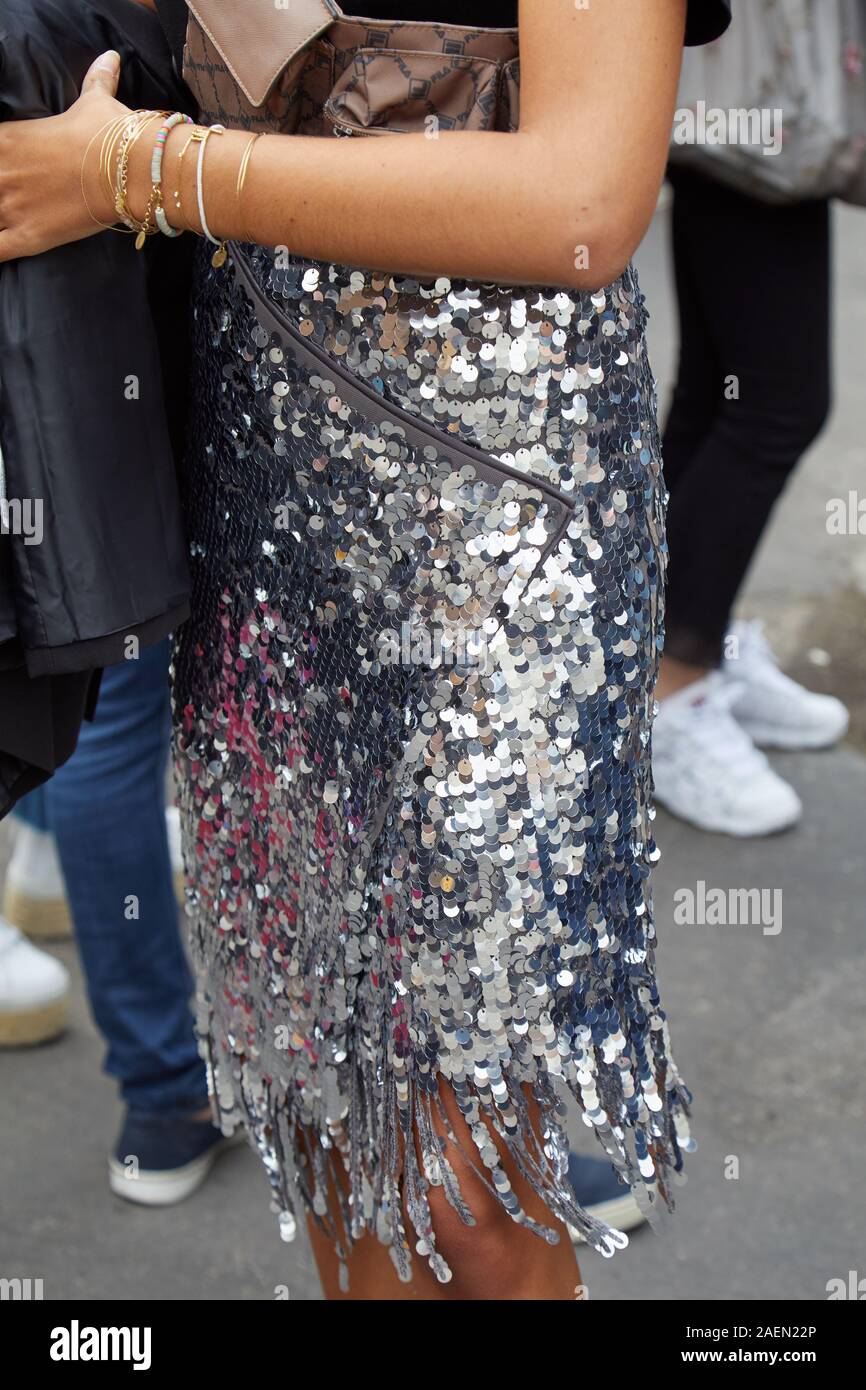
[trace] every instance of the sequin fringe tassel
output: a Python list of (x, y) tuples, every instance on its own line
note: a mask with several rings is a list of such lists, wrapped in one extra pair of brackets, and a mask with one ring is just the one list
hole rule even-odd
[[(199, 1043), (208, 1068), (215, 1118), (227, 1134), (240, 1122), (246, 1127), (267, 1170), (284, 1240), (294, 1240), (297, 1218), (306, 1212), (335, 1244), (344, 1291), (348, 1289), (347, 1259), (356, 1241), (367, 1232), (388, 1248), (400, 1280), (411, 1280), (412, 1251), (404, 1220), (404, 1210), (415, 1234), (414, 1253), (426, 1259), (437, 1280), (448, 1283), (453, 1272), (437, 1248), (428, 1190), (438, 1186), (466, 1226), (476, 1224), (446, 1151), (451, 1143), (515, 1222), (554, 1244), (557, 1232), (531, 1219), (519, 1204), (485, 1119), (503, 1142), (514, 1165), (555, 1217), (578, 1232), (594, 1250), (606, 1257), (628, 1244), (627, 1237), (590, 1216), (578, 1203), (568, 1181), (567, 1106), (552, 1077), (540, 1068), (532, 1085), (543, 1121), (540, 1138), (530, 1122), (522, 1080), (503, 1070), (507, 1101), (498, 1105), (489, 1087), (450, 1078), (451, 1090), (475, 1142), (471, 1154), (459, 1143), (438, 1094), (439, 1072), (401, 1078), (374, 1060), (387, 1052), (389, 1018), (383, 1012), (375, 1054), (348, 1066), (349, 1096), (338, 1119), (322, 1120), (318, 1134), (299, 1122), (291, 1100), (258, 1072), (248, 1077), (241, 1059), (227, 1065), (217, 1060), (214, 1037), (206, 1031), (207, 1004), (201, 1004)], [(673, 1210), (672, 1180), (683, 1167), (682, 1151), (693, 1148), (687, 1125), (691, 1096), (677, 1077), (670, 1084), (661, 1107), (630, 1125), (610, 1116), (629, 1111), (622, 1094), (622, 1068), (596, 1059), (596, 1088), (606, 1096), (606, 1108), (583, 1118), (595, 1130), (610, 1161), (654, 1227), (660, 1209)], [(652, 1065), (660, 1083), (668, 1069), (666, 1025), (650, 1034)], [(632, 1036), (635, 1054), (647, 1059), (646, 1039)], [(580, 1106), (580, 1083), (567, 1087)], [(417, 1134), (423, 1162), (419, 1168), (413, 1134)], [(434, 1116), (445, 1131), (447, 1140), (434, 1128)], [(338, 1193), (336, 1214), (328, 1193)]]

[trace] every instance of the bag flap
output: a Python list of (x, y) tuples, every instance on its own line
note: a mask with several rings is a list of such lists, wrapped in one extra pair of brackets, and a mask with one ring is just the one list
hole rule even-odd
[(188, 0), (189, 10), (217, 50), (246, 98), (254, 106), (262, 106), (278, 76), (296, 53), (319, 35), (341, 16), (339, 6), (331, 0), (274, 0)]

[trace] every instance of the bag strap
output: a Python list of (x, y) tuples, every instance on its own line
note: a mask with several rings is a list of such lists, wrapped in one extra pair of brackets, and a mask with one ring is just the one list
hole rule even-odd
[(188, 0), (188, 9), (219, 53), (246, 98), (255, 106), (263, 105), (276, 79), (295, 55), (331, 26), (343, 14), (336, 0), (285, 0), (281, 5), (272, 0)]
[(182, 70), (182, 59), (188, 16), (185, 0), (155, 0), (157, 14), (172, 55), (177, 75), (180, 77)]

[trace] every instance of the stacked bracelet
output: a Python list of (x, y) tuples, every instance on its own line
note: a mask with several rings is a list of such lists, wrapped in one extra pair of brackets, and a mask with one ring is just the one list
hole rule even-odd
[(155, 223), (161, 233), (169, 237), (181, 236), (182, 229), (171, 228), (166, 216), (163, 203), (161, 181), (163, 157), (167, 138), (171, 130), (180, 124), (192, 124), (192, 118), (184, 113), (176, 111), (165, 120), (157, 133), (151, 159), (151, 177), (153, 190)]
[(150, 212), (155, 197), (152, 190), (143, 220), (139, 221), (132, 214), (127, 205), (127, 185), (129, 157), (134, 146), (153, 117), (166, 117), (171, 113), (160, 111), (134, 111), (121, 138), (115, 189), (115, 206), (120, 220), (136, 234), (135, 246), (138, 251), (144, 246), (146, 238), (157, 231), (157, 227), (150, 224)]
[[(192, 142), (199, 145), (195, 177), (196, 196), (201, 233), (216, 248), (211, 259), (214, 267), (222, 266), (227, 258), (226, 240), (213, 236), (208, 224), (204, 198), (204, 165), (205, 147), (211, 135), (225, 133), (222, 125), (203, 126), (195, 124), (186, 113), (151, 110), (134, 110), (112, 119), (98, 130), (87, 145), (80, 171), (81, 194), (89, 214), (98, 225), (115, 231), (123, 228), (100, 222), (91, 212), (85, 189), (85, 169), (90, 151), (98, 137), (102, 136), (98, 162), (98, 181), (113, 204), (119, 222), (134, 235), (136, 248), (141, 249), (149, 236), (159, 232), (169, 237), (178, 237), (183, 229), (169, 224), (163, 195), (162, 176), (165, 148), (170, 131), (181, 125), (189, 125), (191, 129), (178, 158), (176, 173), (178, 184), (172, 198), (179, 214), (181, 209), (180, 175), (184, 156)], [(150, 163), (151, 189), (143, 217), (139, 219), (129, 210), (127, 189), (130, 157), (134, 146), (153, 120), (161, 121), (154, 142)], [(259, 134), (253, 134), (240, 159), (235, 192), (238, 216), (243, 228), (242, 195), (252, 153)], [(245, 240), (250, 240), (245, 230), (241, 233)]]

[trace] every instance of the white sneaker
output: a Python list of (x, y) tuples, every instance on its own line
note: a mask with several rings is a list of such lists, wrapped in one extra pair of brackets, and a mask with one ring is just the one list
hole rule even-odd
[(769, 834), (791, 826), (799, 819), (803, 808), (795, 790), (777, 775), (730, 712), (733, 702), (740, 697), (739, 685), (714, 672), (661, 701), (653, 728), (653, 772), (656, 800), (670, 811), (699, 828), (744, 837)]
[(30, 1045), (46, 1041), (62, 1032), (67, 1022), (70, 978), (65, 966), (53, 957), (29, 943), (19, 930), (0, 916), (0, 1046), (17, 1046)]
[(65, 884), (53, 834), (36, 829), (26, 822), (13, 817), (14, 837), (11, 855), (6, 875), (2, 909), (8, 921), (34, 939), (60, 939), (72, 936), (72, 922), (66, 899)]
[(176, 897), (180, 906), (184, 905), (185, 898), (184, 889), (184, 875), (180, 819), (179, 811), (177, 805), (168, 805), (166, 809), (166, 823), (174, 889)]
[[(7, 920), (33, 939), (41, 940), (70, 938), (73, 934), (73, 925), (67, 901), (64, 880), (53, 834), (37, 830), (26, 822), (12, 817), (15, 828), (12, 852), (6, 875), (2, 906), (2, 910)], [(175, 896), (182, 907), (184, 900), (184, 887), (179, 816), (177, 806), (167, 806), (165, 814)]]
[(848, 730), (849, 716), (846, 707), (835, 697), (810, 691), (797, 683), (780, 670), (759, 621), (733, 623), (730, 636), (736, 640), (725, 645), (733, 652), (723, 660), (723, 676), (740, 687), (739, 695), (732, 706), (732, 714), (759, 746), (789, 749), (815, 749), (830, 746), (842, 738)]

